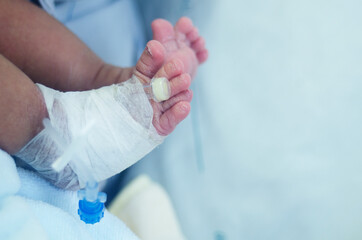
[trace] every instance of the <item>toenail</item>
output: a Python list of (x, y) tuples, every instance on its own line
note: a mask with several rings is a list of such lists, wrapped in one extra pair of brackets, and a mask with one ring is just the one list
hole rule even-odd
[(193, 94), (191, 90), (189, 89), (187, 90), (186, 91), (186, 97), (188, 98), (192, 98)]
[(184, 112), (188, 112), (189, 110), (189, 106), (185, 104), (182, 104), (180, 107), (181, 111)]
[(152, 56), (152, 53), (149, 47), (146, 45), (146, 50), (149, 55)]

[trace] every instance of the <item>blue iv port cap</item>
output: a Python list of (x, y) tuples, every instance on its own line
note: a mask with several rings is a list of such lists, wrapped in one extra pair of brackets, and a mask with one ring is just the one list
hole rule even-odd
[(98, 200), (94, 202), (89, 202), (85, 200), (79, 200), (79, 204), (78, 215), (79, 215), (81, 220), (83, 221), (87, 224), (93, 224), (99, 222), (104, 215), (104, 211), (105, 207), (103, 203)]

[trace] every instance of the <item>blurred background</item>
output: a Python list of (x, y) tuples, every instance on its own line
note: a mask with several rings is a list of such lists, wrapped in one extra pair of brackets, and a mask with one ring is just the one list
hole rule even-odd
[[(77, 7), (86, 2), (89, 9), (96, 0), (75, 2), (70, 15), (68, 4), (61, 20), (105, 60), (122, 66), (134, 64), (151, 34), (150, 23), (154, 18), (163, 17), (174, 23), (179, 17), (186, 15), (190, 17), (206, 40), (210, 55), (208, 61), (199, 68), (198, 74), (192, 85), (194, 95), (191, 114), (161, 146), (120, 176), (123, 184), (141, 174), (147, 174), (165, 187), (172, 200), (183, 231), (188, 239), (238, 240), (243, 239), (311, 240), (330, 239), (362, 239), (362, 27), (362, 2), (354, 0), (188, 0), (121, 0), (103, 0), (110, 3), (122, 2), (111, 6), (120, 10), (115, 16), (104, 10), (102, 15), (87, 18)], [(113, 25), (112, 35), (104, 34)], [(119, 53), (133, 57), (121, 58)], [(83, 26), (93, 26), (91, 31)], [(126, 11), (127, 6), (135, 11)], [(101, 18), (105, 25), (98, 24)]]
[[(170, 194), (186, 236), (191, 239), (362, 239), (362, 50), (362, 2), (351, 0), (306, 0), (300, 1), (272, 0), (185, 1), (186, 15), (190, 16), (205, 38), (210, 54), (209, 60), (201, 67), (193, 84), (194, 95), (191, 117), (181, 124), (165, 143), (129, 171), (129, 179), (141, 173), (148, 173), (165, 187)], [(182, 13), (159, 14), (174, 22)]]

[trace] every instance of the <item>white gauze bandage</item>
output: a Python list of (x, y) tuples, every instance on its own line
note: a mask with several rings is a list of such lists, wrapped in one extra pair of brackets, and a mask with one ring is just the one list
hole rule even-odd
[(77, 152), (76, 156), (66, 166), (61, 172), (55, 172), (51, 166), (54, 161), (64, 153), (64, 146), (54, 141), (54, 137), (50, 136), (49, 132), (44, 130), (33, 139), (16, 155), (57, 186), (62, 188), (73, 189), (84, 187), (86, 179), (82, 179), (81, 170), (76, 167), (80, 165), (71, 162), (81, 160), (91, 172), (96, 181), (102, 181), (122, 171), (143, 157), (163, 141), (164, 137), (160, 136), (152, 125), (153, 111), (142, 85), (135, 76), (123, 83), (100, 88), (100, 89), (81, 92), (60, 92), (37, 84), (44, 97), (51, 125), (56, 132), (60, 134), (66, 145), (72, 144), (72, 140), (76, 138), (81, 130), (92, 121), (96, 123), (87, 134), (85, 143)]

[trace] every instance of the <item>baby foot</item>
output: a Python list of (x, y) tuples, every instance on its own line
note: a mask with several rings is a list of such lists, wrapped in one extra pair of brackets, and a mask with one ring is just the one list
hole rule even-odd
[(190, 102), (192, 98), (192, 91), (188, 89), (191, 83), (191, 79), (190, 74), (186, 73), (184, 64), (184, 60), (178, 58), (178, 55), (171, 59), (165, 60), (167, 51), (161, 43), (152, 39), (147, 45), (135, 67), (133, 73), (141, 82), (141, 83), (145, 85), (149, 84), (152, 78), (164, 77), (170, 81), (171, 95), (170, 99), (163, 102), (158, 103), (152, 100), (150, 100), (154, 113), (153, 124), (157, 131), (161, 135), (168, 135), (173, 131), (177, 124), (181, 122), (190, 113)]
[(153, 38), (161, 43), (164, 47), (166, 51), (165, 56), (166, 61), (171, 59), (176, 58), (180, 59), (183, 63), (185, 72), (189, 73), (193, 77), (195, 76), (198, 65), (206, 61), (208, 57), (208, 52), (205, 46), (205, 42), (203, 38), (199, 36), (198, 30), (193, 25), (191, 20), (187, 17), (183, 17), (178, 20), (174, 28), (168, 21), (161, 19), (157, 19), (152, 22)]

